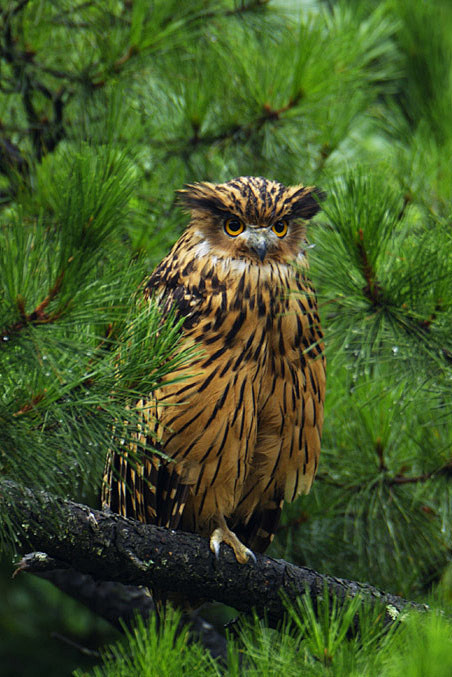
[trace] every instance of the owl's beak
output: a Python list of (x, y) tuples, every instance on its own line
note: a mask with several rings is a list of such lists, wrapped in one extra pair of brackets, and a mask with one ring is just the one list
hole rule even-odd
[(248, 243), (249, 247), (252, 251), (258, 255), (259, 259), (263, 262), (267, 253), (268, 245), (267, 237), (264, 234), (251, 232), (248, 237)]

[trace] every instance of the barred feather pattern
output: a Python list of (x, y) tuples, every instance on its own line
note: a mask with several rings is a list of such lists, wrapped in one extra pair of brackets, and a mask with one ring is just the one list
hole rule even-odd
[[(108, 457), (102, 503), (115, 511), (138, 520), (210, 536), (215, 529), (226, 524), (247, 547), (262, 553), (273, 539), (284, 500), (289, 502), (309, 491), (318, 467), (325, 395), (325, 365), (322, 334), (314, 289), (307, 275), (305, 223), (318, 211), (322, 194), (313, 187), (287, 186), (258, 177), (240, 177), (224, 184), (201, 183), (187, 186), (180, 194), (181, 202), (192, 213), (189, 226), (148, 280), (145, 294), (158, 301), (165, 313), (173, 308), (183, 320), (183, 338), (179, 346), (194, 345), (194, 357), (167, 377), (161, 387), (135, 404), (141, 415), (141, 426), (128, 450), (113, 450)], [(229, 236), (224, 229), (231, 218), (245, 229), (237, 236)], [(157, 441), (168, 460), (144, 450)], [(252, 245), (256, 237), (265, 242), (265, 256)], [(287, 225), (287, 233), (280, 237), (275, 233), (275, 224)]]

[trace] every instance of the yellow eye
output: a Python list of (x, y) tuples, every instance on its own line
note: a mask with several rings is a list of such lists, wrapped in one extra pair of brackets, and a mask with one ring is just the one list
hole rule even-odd
[(272, 227), (273, 232), (280, 238), (284, 237), (287, 233), (288, 229), (288, 222), (285, 220), (280, 220), (276, 222), (275, 223)]
[(227, 234), (232, 237), (235, 237), (241, 234), (245, 230), (244, 226), (238, 219), (234, 218), (229, 218), (224, 223), (224, 229)]

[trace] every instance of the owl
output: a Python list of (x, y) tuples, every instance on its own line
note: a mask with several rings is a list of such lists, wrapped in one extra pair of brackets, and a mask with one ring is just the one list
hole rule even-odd
[[(172, 309), (183, 321), (181, 347), (194, 346), (192, 361), (179, 365), (156, 390), (136, 403), (141, 422), (129, 451), (110, 452), (104, 479), (103, 506), (121, 514), (148, 523), (198, 533), (209, 538), (211, 550), (218, 556), (221, 542), (231, 546), (238, 562), (244, 563), (266, 549), (275, 534), (284, 501), (290, 502), (310, 490), (319, 462), (325, 390), (325, 367), (322, 334), (314, 289), (308, 278), (306, 222), (318, 212), (323, 194), (313, 187), (291, 186), (258, 177), (242, 177), (220, 184), (204, 182), (186, 186), (179, 194), (181, 202), (191, 216), (188, 227), (148, 280), (145, 289), (146, 298), (159, 304), (165, 316)], [(157, 442), (164, 456), (149, 451)]]

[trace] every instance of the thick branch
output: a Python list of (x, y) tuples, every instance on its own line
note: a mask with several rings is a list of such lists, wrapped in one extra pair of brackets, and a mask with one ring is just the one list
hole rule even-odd
[(257, 554), (257, 563), (238, 564), (231, 550), (226, 546), (222, 546), (219, 561), (211, 553), (206, 539), (196, 535), (143, 524), (66, 500), (55, 498), (43, 492), (32, 492), (4, 480), (0, 485), (0, 497), (20, 519), (26, 538), (21, 537), (24, 547), (28, 545), (68, 564), (82, 573), (87, 573), (100, 580), (118, 581), (127, 585), (145, 585), (153, 588), (180, 593), (189, 598), (220, 601), (248, 614), (253, 609), (273, 625), (282, 619), (285, 610), (282, 595), (292, 602), (307, 591), (314, 600), (324, 594), (324, 586), (341, 601), (359, 595), (370, 602), (386, 605), (388, 623), (405, 607), (426, 609), (396, 596), (382, 592), (368, 585), (323, 575), (304, 567), (298, 567), (284, 561)]
[(102, 617), (113, 625), (119, 630), (123, 629), (121, 621), (128, 627), (132, 626), (136, 612), (143, 617), (148, 617), (156, 610), (148, 588), (142, 586), (124, 585), (118, 582), (97, 580), (88, 574), (80, 572), (68, 567), (67, 563), (58, 561), (41, 552), (35, 552), (24, 555), (15, 572), (14, 576), (22, 572), (31, 573), (50, 582), (61, 590), (86, 606), (94, 613)]
[[(94, 613), (104, 618), (122, 632), (125, 626), (132, 629), (136, 622), (136, 613), (145, 619), (155, 613), (154, 602), (147, 587), (141, 586), (125, 585), (119, 582), (97, 580), (88, 574), (83, 574), (41, 552), (34, 552), (24, 556), (14, 574), (24, 572), (33, 574), (50, 582), (65, 593), (86, 606)], [(221, 634), (209, 623), (202, 618), (202, 606), (200, 610), (189, 610), (182, 617), (182, 624), (188, 626), (190, 640), (201, 642), (211, 655), (227, 664), (227, 643), (225, 637)]]

